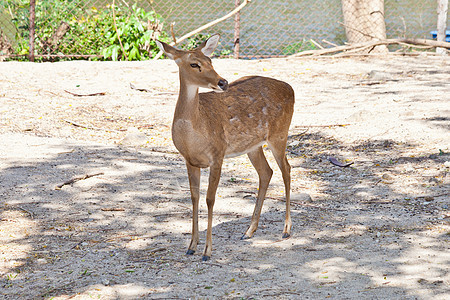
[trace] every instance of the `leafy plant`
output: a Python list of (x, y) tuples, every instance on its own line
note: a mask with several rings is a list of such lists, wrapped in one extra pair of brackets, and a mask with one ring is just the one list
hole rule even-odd
[[(153, 11), (146, 11), (135, 4), (130, 8), (126, 6), (115, 6), (115, 19), (111, 5), (99, 8), (93, 6), (86, 10), (84, 0), (48, 0), (46, 1), (37, 1), (36, 6), (35, 30), (36, 34), (35, 43), (35, 51), (39, 54), (59, 54), (102, 55), (104, 56), (92, 59), (135, 60), (147, 59), (155, 55), (159, 51), (153, 39), (159, 34), (158, 38), (164, 41), (168, 41), (168, 35), (161, 30), (162, 26), (157, 26), (163, 23), (161, 16)], [(29, 0), (8, 0), (0, 5), (0, 9), (11, 11), (12, 21), (17, 30), (15, 46), (15, 53), (25, 55), (29, 53)], [(70, 29), (56, 45), (48, 42), (62, 22), (69, 23)]]
[(302, 41), (292, 44), (285, 46), (282, 50), (283, 55), (290, 55), (303, 51), (310, 50), (314, 50), (318, 48), (316, 46), (311, 40), (307, 40), (303, 39)]
[[(181, 47), (181, 49), (186, 50), (190, 50), (194, 49), (211, 36), (211, 34), (205, 34), (199, 33), (187, 39), (187, 40)], [(213, 52), (212, 56), (217, 56), (224, 57), (228, 56), (232, 54), (232, 50), (228, 49), (222, 49), (218, 54), (215, 50), (215, 52)]]
[[(129, 13), (122, 8), (117, 11), (116, 18), (116, 25), (108, 30), (105, 36), (109, 42), (110, 46), (104, 48), (102, 52), (105, 58), (111, 58), (114, 60), (138, 60), (151, 58), (157, 54), (159, 50), (153, 38), (159, 35), (157, 39), (168, 42), (168, 35), (164, 32), (158, 32), (159, 28), (158, 24), (162, 23), (162, 17), (153, 11), (147, 12), (135, 4)], [(149, 28), (148, 24), (152, 24), (157, 25), (155, 29)]]
[(189, 38), (182, 44), (181, 49), (186, 50), (191, 50), (197, 48), (200, 44), (211, 36), (211, 34), (205, 34), (199, 33)]

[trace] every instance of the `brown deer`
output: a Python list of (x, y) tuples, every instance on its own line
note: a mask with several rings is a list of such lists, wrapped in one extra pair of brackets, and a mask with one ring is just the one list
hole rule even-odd
[[(213, 35), (193, 51), (183, 51), (157, 40), (158, 47), (170, 58), (176, 61), (179, 68), (180, 88), (172, 126), (172, 138), (175, 146), (185, 159), (188, 173), (193, 210), (192, 235), (187, 254), (194, 254), (199, 240), (198, 227), (198, 216), (200, 168), (210, 168), (209, 181), (206, 198), (208, 213), (207, 238), (202, 260), (208, 260), (212, 252), (212, 221), (215, 196), (221, 174), (222, 165), (224, 158), (247, 154), (259, 177), (259, 190), (250, 226), (241, 239), (251, 238), (257, 229), (264, 199), (273, 172), (264, 155), (262, 146), (267, 143), (280, 167), (285, 187), (286, 199), (286, 211), (283, 238), (289, 237), (291, 228), (290, 205), (290, 166), (285, 154), (288, 134), (294, 107), (294, 92), (290, 84), (270, 78), (257, 76), (243, 77), (230, 84), (215, 72), (210, 57), (218, 43), (220, 35)], [(212, 89), (213, 92), (199, 93), (199, 87)]]

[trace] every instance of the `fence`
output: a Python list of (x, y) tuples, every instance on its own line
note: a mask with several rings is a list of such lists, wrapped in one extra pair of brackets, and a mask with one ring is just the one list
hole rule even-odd
[[(75, 58), (103, 59), (103, 57), (125, 59), (144, 59), (154, 57), (158, 51), (155, 44), (151, 42), (152, 34), (160, 32), (167, 41), (172, 41), (172, 36), (179, 37), (197, 28), (230, 12), (245, 0), (208, 0), (204, 1), (182, 0), (149, 0), (133, 1), (117, 0), (113, 1), (97, 0), (49, 0), (36, 2), (35, 56), (48, 60)], [(343, 44), (346, 40), (341, 0), (285, 0), (281, 1), (253, 0), (242, 9), (239, 14), (207, 29), (202, 33), (220, 33), (222, 37), (217, 53), (222, 56), (233, 55), (238, 45), (240, 58), (252, 58), (284, 56), (305, 50), (328, 46), (332, 44)], [(435, 30), (437, 21), (436, 0), (385, 0), (385, 20), (387, 37), (431, 38), (430, 31)], [(3, 0), (0, 4), (0, 57), (12, 59), (21, 59), (29, 52), (30, 22), (29, 0)], [(195, 44), (201, 37), (185, 41), (185, 45)], [(130, 36), (124, 37), (127, 30), (131, 32)]]

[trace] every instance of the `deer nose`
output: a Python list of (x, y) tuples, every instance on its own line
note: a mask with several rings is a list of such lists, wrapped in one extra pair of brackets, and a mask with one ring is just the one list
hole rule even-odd
[(224, 91), (226, 91), (228, 88), (228, 81), (224, 79), (220, 79), (218, 83), (218, 87), (222, 89)]

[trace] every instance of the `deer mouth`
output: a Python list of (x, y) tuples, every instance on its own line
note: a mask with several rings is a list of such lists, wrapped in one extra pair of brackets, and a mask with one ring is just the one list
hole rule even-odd
[(214, 92), (218, 93), (222, 93), (226, 91), (226, 88), (224, 89), (218, 86), (214, 86), (210, 84), (209, 83), (208, 88), (209, 88), (213, 90)]
[(208, 84), (208, 87), (212, 89), (213, 91), (217, 93), (221, 93), (227, 90), (228, 88), (228, 81), (224, 79), (220, 79), (217, 85)]

